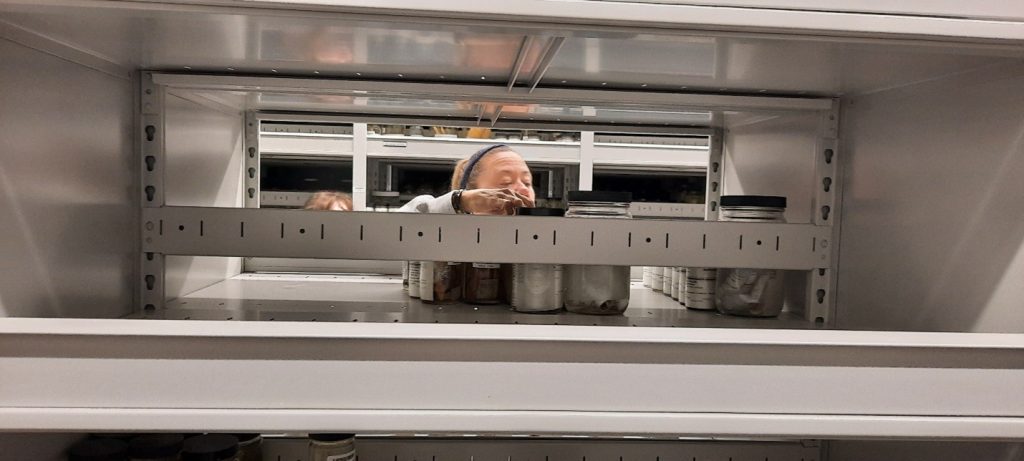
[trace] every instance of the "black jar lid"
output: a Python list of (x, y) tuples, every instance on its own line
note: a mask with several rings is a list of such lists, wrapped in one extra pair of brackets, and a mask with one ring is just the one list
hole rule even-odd
[(632, 202), (632, 193), (627, 191), (576, 191), (568, 191), (567, 198), (569, 202), (612, 202), (616, 203), (627, 202)]
[(185, 440), (181, 456), (182, 461), (218, 461), (231, 458), (239, 451), (239, 446), (238, 439), (232, 435), (224, 434), (207, 434), (189, 438)]
[(128, 443), (128, 450), (131, 457), (138, 459), (150, 459), (165, 458), (175, 456), (181, 451), (183, 445), (184, 437), (179, 434), (144, 434), (132, 438)]
[(524, 207), (517, 210), (517, 215), (530, 216), (552, 216), (561, 217), (565, 215), (565, 210), (561, 208), (528, 208)]
[(72, 446), (68, 452), (68, 461), (123, 461), (127, 459), (127, 443), (122, 440), (110, 438), (93, 438), (80, 441)]
[(786, 208), (787, 204), (787, 198), (782, 196), (741, 195), (729, 195), (725, 196), (721, 196), (719, 202), (720, 206), (725, 207), (754, 207), (777, 208)]
[(308, 435), (309, 439), (320, 442), (337, 442), (346, 440), (354, 438), (356, 434), (348, 433), (310, 433)]

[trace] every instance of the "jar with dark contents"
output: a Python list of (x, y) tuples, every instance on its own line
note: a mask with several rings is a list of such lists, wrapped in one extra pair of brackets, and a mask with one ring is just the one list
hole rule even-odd
[(128, 460), (128, 447), (125, 441), (112, 438), (97, 438), (83, 440), (71, 446), (67, 453), (67, 459), (70, 461), (124, 461)]
[(184, 435), (176, 434), (143, 434), (130, 439), (128, 443), (129, 458), (134, 461), (173, 461), (179, 459), (179, 455), (183, 448)]
[(185, 439), (182, 450), (180, 459), (183, 461), (240, 461), (239, 454), (239, 443), (237, 438), (228, 434), (205, 434)]
[(420, 264), (420, 295), (421, 301), (431, 304), (449, 304), (457, 302), (462, 298), (463, 288), (463, 264), (456, 262), (445, 262), (423, 261)]
[[(604, 265), (566, 265), (564, 273), (565, 295), (564, 300), (566, 309), (570, 312), (585, 314), (606, 315), (622, 314), (628, 307), (630, 295), (630, 266)], [(576, 218), (630, 219), (629, 206), (633, 196), (628, 192), (570, 191), (568, 195), (569, 207), (565, 216)]]
[(488, 263), (467, 263), (465, 269), (463, 299), (466, 303), (477, 304), (495, 304), (499, 302), (499, 288), (501, 277), (500, 264)]
[(314, 434), (309, 434), (309, 461), (356, 461), (355, 435), (344, 433), (316, 433)]

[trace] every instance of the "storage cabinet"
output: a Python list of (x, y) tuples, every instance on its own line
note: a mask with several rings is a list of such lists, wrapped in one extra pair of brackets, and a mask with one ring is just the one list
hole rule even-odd
[[(1024, 433), (1024, 311), (1021, 307), (1024, 93), (1024, 28), (1012, 6), (967, 5), (962, 18), (937, 17), (947, 6), (878, 7), (859, 3), (834, 11), (812, 11), (798, 2), (714, 2), (710, 5), (527, 1), (499, 5), (333, 2), (4, 2), (0, 3), (0, 140), (0, 231), (0, 431), (0, 445), (31, 446), (45, 439), (17, 432), (48, 431), (54, 444), (88, 431), (353, 431), (365, 435), (366, 459), (420, 459), (432, 450), (455, 459), (604, 459), (606, 446), (624, 459), (836, 459), (949, 456), (976, 449), (995, 458), (1018, 448)], [(564, 173), (564, 184), (590, 190), (600, 172), (639, 166), (702, 176), (707, 205), (675, 211), (693, 219), (579, 220), (359, 212), (321, 213), (282, 209), (298, 198), (261, 189), (261, 160), (286, 157), (349, 162), (355, 203), (371, 204), (376, 164), (400, 158), (450, 162), (476, 150), (476, 140), (419, 140), (368, 132), (367, 124), (473, 126), (580, 133), (578, 143), (520, 142), (524, 154)], [(254, 273), (254, 258), (330, 258), (379, 261), (426, 260), (771, 268), (791, 271), (788, 310), (778, 319), (741, 319), (688, 311), (638, 287), (624, 317), (540, 316), (467, 306), (428, 307), (404, 298), (392, 277)], [(722, 194), (787, 195), (786, 225), (716, 222), (717, 201)], [(640, 138), (672, 135), (699, 139), (692, 147), (624, 147)], [(298, 142), (288, 123), (324, 128), (316, 142)]]

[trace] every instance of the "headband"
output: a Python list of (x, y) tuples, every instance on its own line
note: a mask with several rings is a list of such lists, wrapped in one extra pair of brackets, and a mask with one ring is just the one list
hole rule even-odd
[(479, 150), (470, 157), (465, 167), (460, 183), (460, 189), (466, 189), (473, 169), (480, 160), (488, 153), (499, 148), (508, 148), (507, 144), (497, 144), (485, 147)]

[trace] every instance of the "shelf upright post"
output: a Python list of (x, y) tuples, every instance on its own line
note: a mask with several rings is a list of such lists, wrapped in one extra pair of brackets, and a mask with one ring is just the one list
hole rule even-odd
[(367, 204), (367, 151), (368, 147), (367, 138), (368, 134), (367, 127), (367, 123), (353, 123), (353, 148), (352, 189), (353, 211), (362, 211), (366, 210)]
[(723, 140), (724, 134), (721, 128), (714, 130), (709, 140), (709, 155), (707, 169), (705, 211), (705, 221), (717, 221), (719, 213), (719, 200), (721, 196), (723, 187), (723, 172), (724, 168), (723, 155)]
[(595, 133), (592, 131), (583, 131), (579, 134), (581, 138), (579, 156), (579, 179), (578, 184), (579, 190), (588, 191), (593, 190), (594, 145)]
[(245, 174), (244, 189), (244, 208), (260, 208), (260, 149), (259, 145), (260, 127), (261, 120), (254, 111), (248, 111), (245, 113), (244, 128), (244, 160)]
[(809, 275), (806, 305), (806, 315), (808, 320), (825, 325), (833, 325), (834, 317), (837, 281), (836, 272), (838, 257), (839, 221), (841, 217), (841, 178), (839, 150), (839, 126), (840, 106), (838, 100), (834, 100), (831, 109), (822, 112), (817, 147), (815, 154), (815, 188), (812, 213), (813, 224), (829, 228), (830, 239), (820, 242), (821, 246), (829, 252), (828, 264), (810, 271)]
[[(165, 205), (165, 103), (166, 88), (162, 85), (154, 84), (151, 72), (140, 73), (139, 96), (138, 151), (140, 155), (140, 203), (143, 208), (159, 208)], [(163, 254), (140, 251), (140, 260), (137, 299), (137, 307), (145, 311), (152, 311), (164, 307), (165, 293), (165, 262)], [(140, 240), (147, 238), (147, 233), (162, 232), (162, 223), (141, 219)]]

